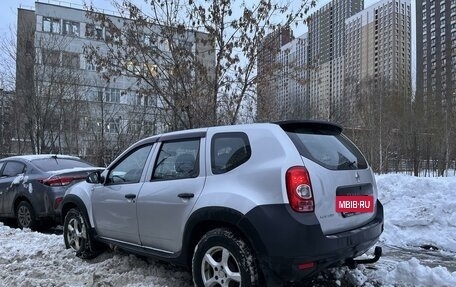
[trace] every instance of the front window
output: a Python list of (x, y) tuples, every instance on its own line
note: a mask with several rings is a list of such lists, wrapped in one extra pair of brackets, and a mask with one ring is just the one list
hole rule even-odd
[(137, 183), (140, 181), (141, 177), (146, 161), (151, 149), (152, 145), (147, 145), (140, 147), (132, 152), (119, 162), (109, 173), (107, 180), (107, 184), (124, 184)]

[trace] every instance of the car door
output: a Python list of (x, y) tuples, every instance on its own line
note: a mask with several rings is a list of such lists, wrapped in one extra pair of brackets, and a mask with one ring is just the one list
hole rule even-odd
[(107, 174), (105, 184), (96, 186), (92, 193), (92, 199), (93, 217), (97, 234), (103, 238), (135, 244), (140, 244), (138, 230), (136, 211), (136, 203), (138, 194), (143, 182), (143, 170), (148, 157), (152, 149), (152, 143), (137, 147), (128, 153), (110, 168)]
[(143, 246), (166, 252), (177, 252), (181, 248), (184, 226), (204, 186), (206, 172), (204, 155), (205, 143), (204, 138), (189, 138), (162, 142), (156, 153), (154, 164), (149, 180), (144, 183), (139, 194), (137, 205), (138, 223), (141, 241)]
[(22, 187), (23, 178), (18, 176), (25, 174), (24, 173), (26, 169), (26, 164), (16, 161), (8, 161), (3, 163), (3, 168), (1, 169), (0, 182), (1, 213), (5, 216), (10, 216), (14, 215), (14, 209), (13, 202), (16, 196)]

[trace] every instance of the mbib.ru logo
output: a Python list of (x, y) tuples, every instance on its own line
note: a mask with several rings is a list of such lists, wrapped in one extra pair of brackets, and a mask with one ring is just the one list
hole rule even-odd
[(346, 213), (347, 212), (373, 212), (374, 208), (373, 196), (336, 196), (336, 212), (342, 212)]

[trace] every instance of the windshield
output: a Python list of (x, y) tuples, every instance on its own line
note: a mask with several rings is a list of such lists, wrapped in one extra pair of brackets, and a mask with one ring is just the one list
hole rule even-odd
[(93, 166), (89, 164), (80, 160), (75, 159), (59, 158), (48, 158), (44, 159), (37, 159), (32, 161), (32, 162), (36, 167), (45, 172), (74, 168), (78, 167), (91, 167)]
[(306, 129), (297, 129), (288, 133), (301, 155), (317, 163), (326, 168), (333, 170), (363, 169), (367, 168), (367, 163), (364, 157), (354, 144), (349, 141), (344, 135), (334, 131)]

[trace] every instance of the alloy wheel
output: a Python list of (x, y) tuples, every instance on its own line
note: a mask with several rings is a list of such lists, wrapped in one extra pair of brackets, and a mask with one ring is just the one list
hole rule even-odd
[(83, 241), (87, 238), (85, 224), (76, 218), (71, 218), (69, 222), (68, 223), (67, 230), (66, 234), (68, 242), (72, 249), (79, 251), (83, 244)]
[(28, 207), (23, 205), (19, 207), (17, 211), (17, 216), (19, 224), (23, 227), (30, 227), (32, 220), (31, 212)]
[(241, 285), (241, 275), (239, 265), (236, 259), (233, 255), (227, 248), (216, 246), (209, 249), (205, 254), (202, 263), (201, 269), (204, 286), (209, 287), (217, 286), (230, 287), (235, 287)]

